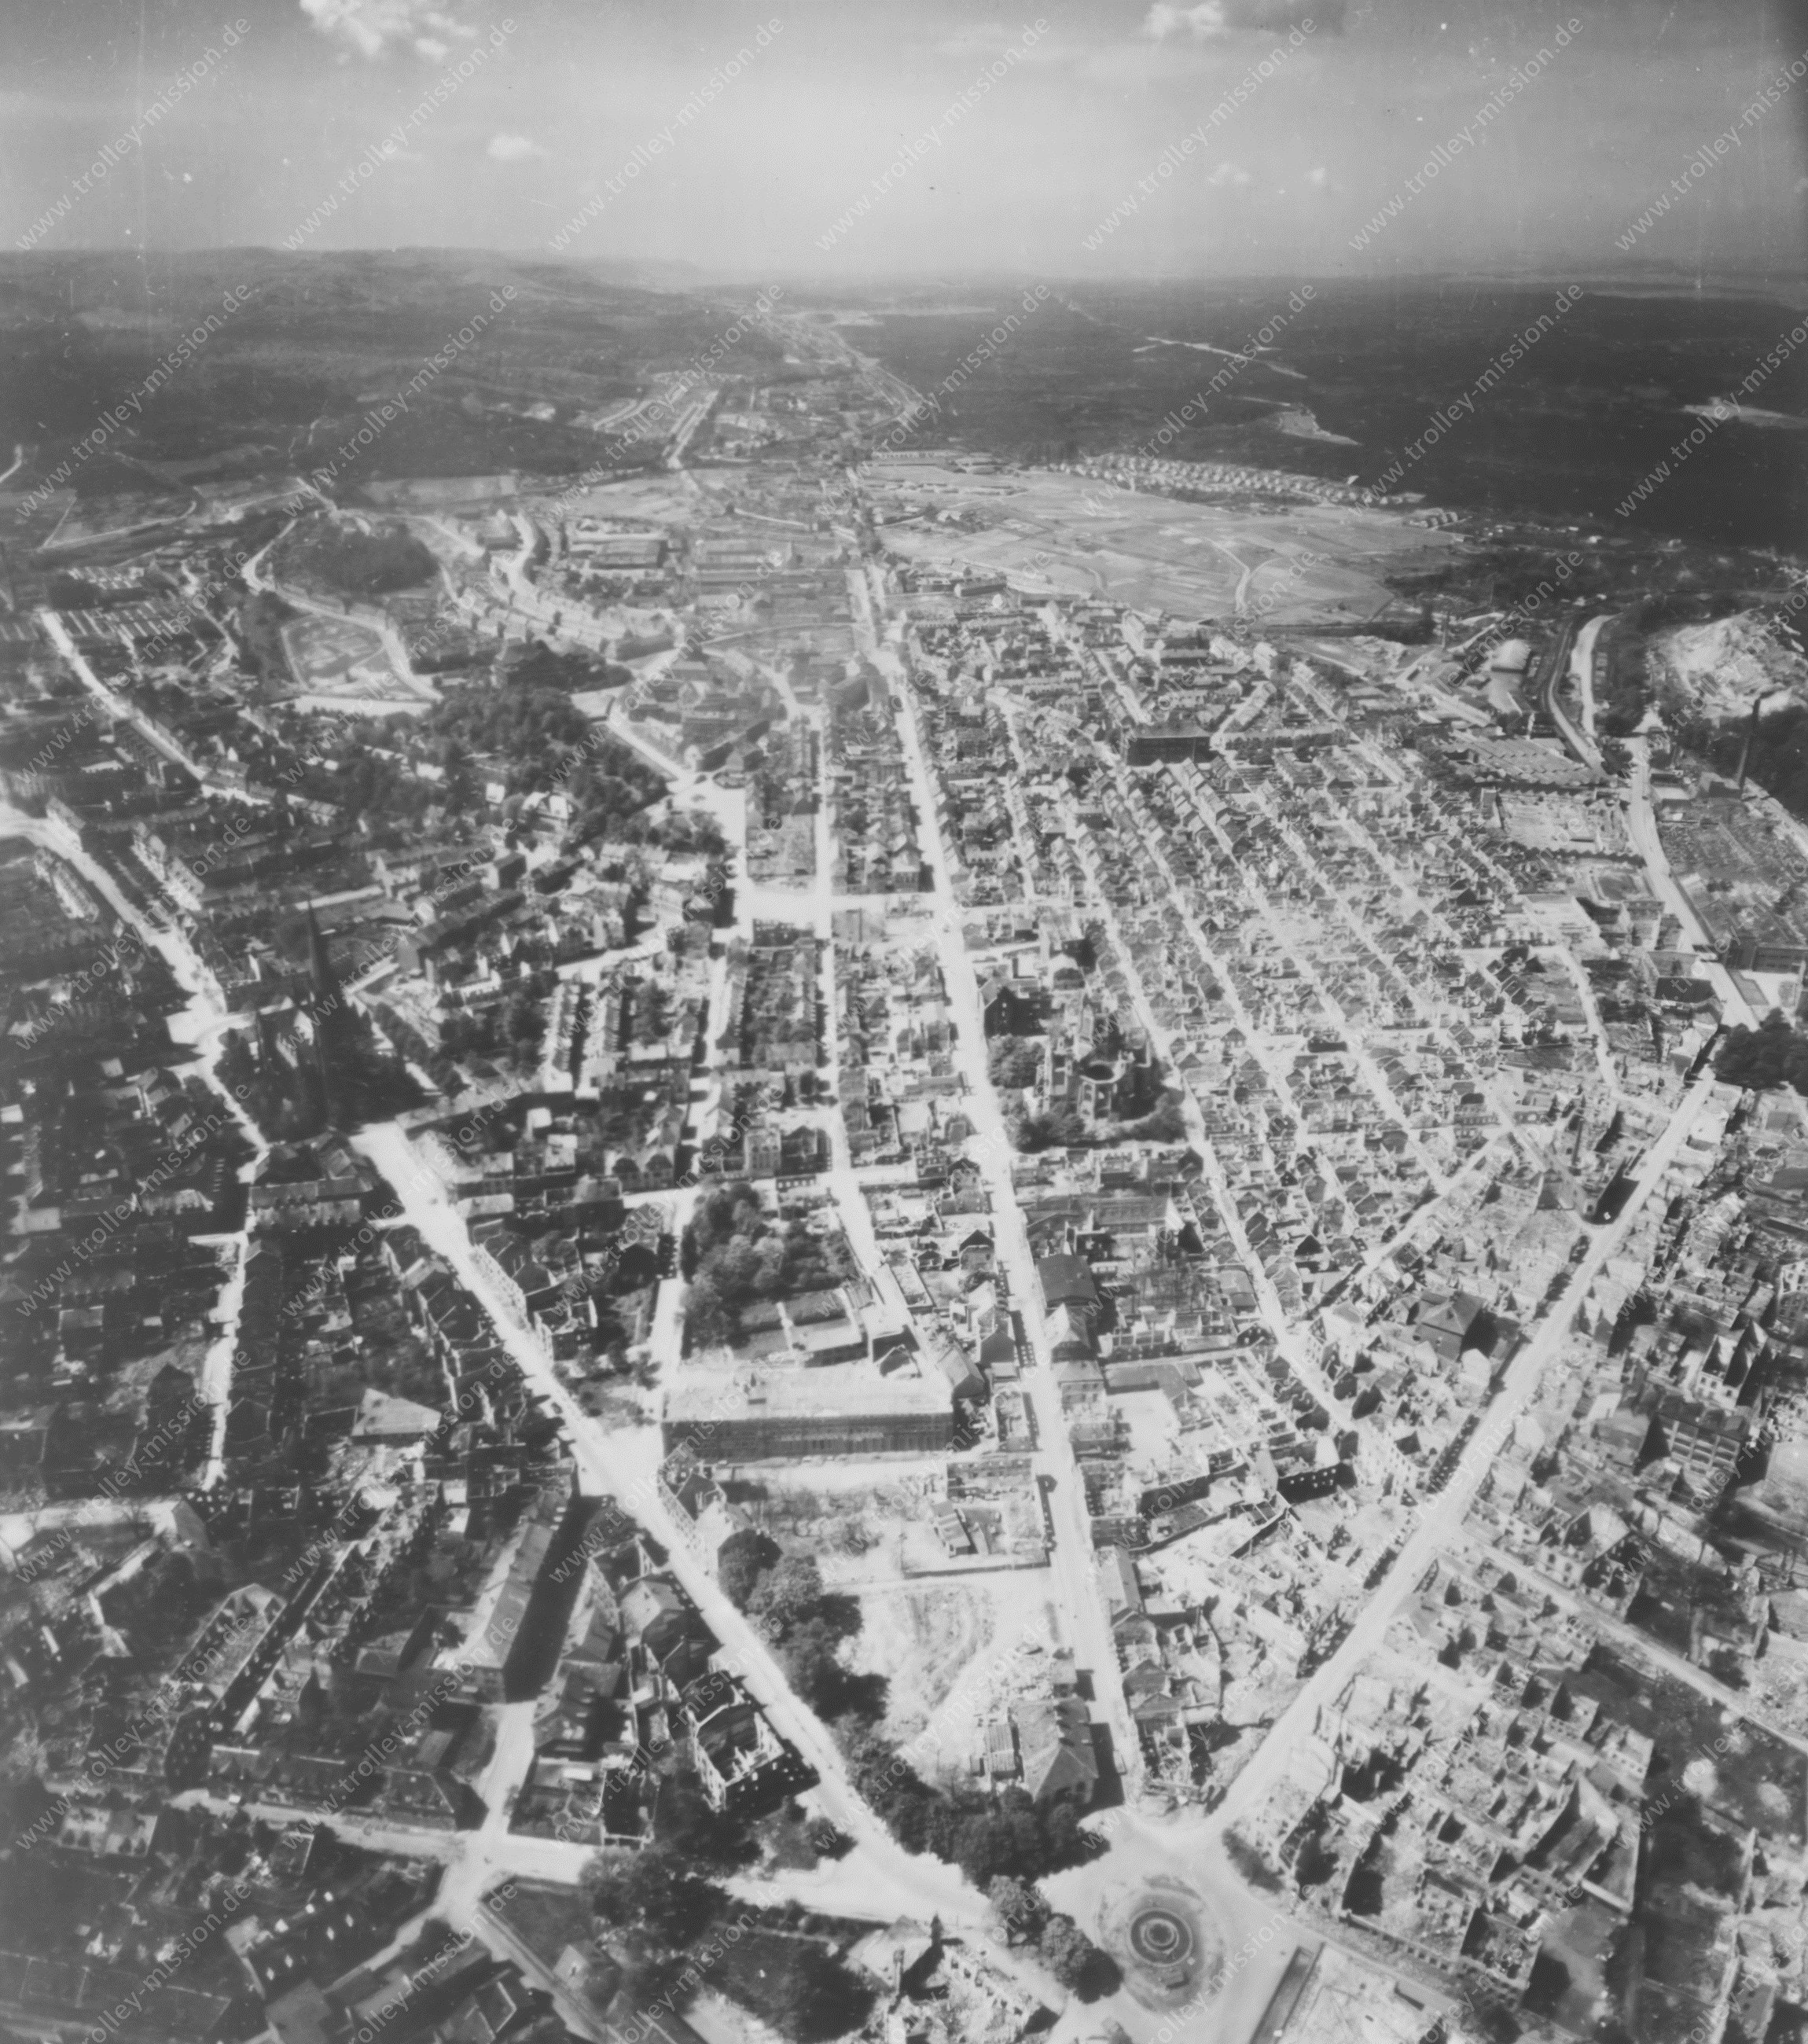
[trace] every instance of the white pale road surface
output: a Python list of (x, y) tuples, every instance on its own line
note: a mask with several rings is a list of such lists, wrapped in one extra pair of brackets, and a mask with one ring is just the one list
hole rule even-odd
[(1572, 653), (1570, 673), (1579, 696), (1583, 732), (1591, 743), (1596, 740), (1596, 700), (1594, 690), (1595, 649), (1603, 630), (1614, 620), (1610, 613), (1591, 617), (1582, 626)]

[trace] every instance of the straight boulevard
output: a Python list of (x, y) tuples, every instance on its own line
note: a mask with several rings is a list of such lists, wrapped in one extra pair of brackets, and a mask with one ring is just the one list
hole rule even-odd
[(1033, 1359), (1023, 1383), (1035, 1405), (1038, 1442), (1035, 1460), (1054, 1537), (1051, 1561), (1061, 1604), (1073, 1629), (1077, 1658), (1093, 1673), (1094, 1699), (1111, 1731), (1114, 1758), (1130, 1793), (1141, 1777), (1140, 1749), (1123, 1696), (1115, 1649), (1096, 1575), (1089, 1514), (1050, 1362), (1052, 1352), (1033, 1253), (1011, 1179), (1011, 1138), (987, 1066), (986, 1038), (976, 974), (963, 943), (961, 909), (954, 896), (932, 779), (923, 750), (912, 694), (900, 658), (878, 637), (865, 577), (851, 577), (861, 647), (902, 700), (899, 724), (923, 854), (931, 866), (934, 890), (931, 924), (950, 1007), (955, 1018), (954, 1055), (968, 1084), (964, 1101), (977, 1132), (968, 1151), (985, 1177), (996, 1249)]

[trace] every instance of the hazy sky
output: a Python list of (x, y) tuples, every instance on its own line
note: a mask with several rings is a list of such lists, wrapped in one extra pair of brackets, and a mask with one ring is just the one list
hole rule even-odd
[[(1385, 275), (1403, 269), (1618, 268), (1633, 260), (1799, 279), (1807, 192), (1808, 25), (1784, 0), (1326, 0), (1296, 10), (1284, 0), (1034, 0), (1019, 13), (937, 0), (31, 0), (0, 21), (0, 249), (265, 244), (324, 249), (411, 244), (479, 245), (589, 260), (662, 259), (756, 277), (1015, 271), (1064, 279), (1133, 274)], [(132, 128), (164, 93), (173, 103), (134, 143)], [(1741, 118), (1761, 93), (1781, 81), (1775, 106)]]

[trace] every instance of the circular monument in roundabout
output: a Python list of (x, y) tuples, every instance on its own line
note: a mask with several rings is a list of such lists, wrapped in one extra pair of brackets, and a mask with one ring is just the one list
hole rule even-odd
[(1126, 1930), (1131, 1949), (1138, 1960), (1165, 1976), (1177, 1975), (1191, 1969), (1197, 1943), (1192, 1926), (1184, 1916), (1164, 1902), (1152, 1901), (1131, 1916)]
[(1170, 2008), (1188, 2000), (1223, 1968), (1223, 1942), (1213, 1934), (1202, 1898), (1178, 1879), (1157, 1876), (1147, 1878), (1114, 1897), (1103, 1914), (1102, 1925), (1109, 1948), (1122, 1967), (1127, 1987), (1138, 2000), (1152, 2009)]

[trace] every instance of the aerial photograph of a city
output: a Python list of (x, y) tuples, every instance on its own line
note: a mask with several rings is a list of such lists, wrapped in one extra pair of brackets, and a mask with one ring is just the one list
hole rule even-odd
[(0, 33), (0, 2044), (1808, 2044), (1808, 8), (1790, 0), (1042, 0), (1023, 18), (950, 1), (20, 0)]

